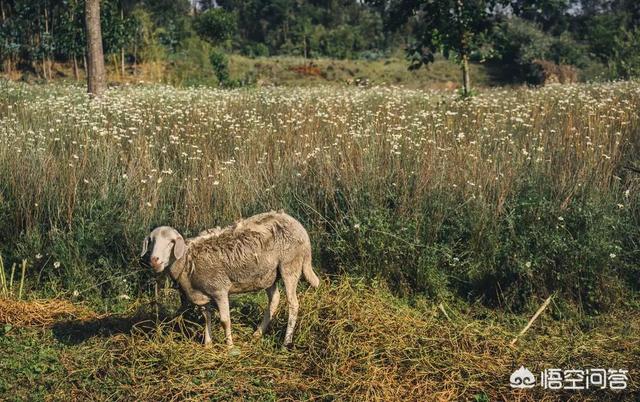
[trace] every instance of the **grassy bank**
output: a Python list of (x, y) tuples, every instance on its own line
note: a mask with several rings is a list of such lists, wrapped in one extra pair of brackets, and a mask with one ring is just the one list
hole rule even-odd
[[(229, 58), (229, 67), (232, 78), (239, 79), (249, 77), (259, 85), (294, 86), (342, 85), (393, 85), (416, 89), (444, 89), (453, 90), (461, 87), (462, 77), (459, 66), (452, 61), (439, 58), (430, 66), (414, 71), (408, 71), (408, 62), (402, 56), (377, 60), (349, 60), (319, 59), (309, 60), (298, 57), (272, 57), (250, 58), (235, 55)], [(470, 75), (474, 85), (487, 86), (493, 84), (489, 70), (484, 65), (472, 64)]]
[[(286, 325), (286, 308), (277, 314), (273, 329), (261, 340), (252, 339), (251, 334), (267, 301), (262, 297), (244, 297), (231, 304), (236, 348), (230, 352), (223, 346), (222, 331), (214, 331), (214, 347), (205, 350), (200, 343), (201, 326), (180, 318), (157, 324), (144, 299), (127, 305), (127, 311), (120, 314), (98, 314), (62, 300), (24, 303), (0, 301), (0, 320), (11, 325), (0, 327), (0, 347), (4, 353), (0, 365), (0, 392), (14, 399), (135, 400), (240, 400), (426, 400), (636, 400), (640, 393), (634, 374), (639, 371), (640, 343), (636, 335), (640, 329), (640, 317), (637, 313), (611, 314), (582, 321), (563, 322), (549, 318), (560, 311), (553, 302), (547, 313), (512, 347), (508, 343), (525, 324), (526, 317), (503, 314), (477, 307), (471, 309), (443, 304), (444, 312), (425, 300), (410, 306), (381, 287), (370, 287), (356, 281), (342, 279), (331, 283), (325, 281), (317, 291), (309, 289), (301, 293), (301, 312), (294, 350), (280, 349)], [(522, 364), (537, 374), (547, 368), (625, 368), (631, 370), (628, 390), (552, 391), (538, 387), (528, 390), (514, 390), (509, 387), (509, 375)]]
[[(251, 58), (239, 55), (226, 56), (228, 64), (228, 78), (234, 85), (253, 86), (315, 87), (320, 86), (363, 86), (380, 85), (399, 86), (416, 89), (443, 89), (452, 91), (461, 87), (462, 76), (459, 67), (455, 62), (438, 57), (435, 62), (429, 66), (415, 71), (408, 71), (409, 64), (402, 56), (373, 60), (306, 59), (292, 56), (264, 57)], [(107, 63), (107, 80), (114, 85), (129, 83), (164, 83), (180, 87), (203, 86), (218, 87), (220, 83), (208, 54), (212, 51), (208, 46), (196, 41), (193, 47), (185, 47), (180, 54), (169, 60), (143, 63), (127, 68), (124, 74)], [(480, 64), (472, 64), (470, 73), (473, 84), (482, 87), (499, 84), (495, 77), (490, 68)], [(55, 63), (52, 67), (54, 81), (63, 81), (70, 82), (74, 80), (72, 65)], [(44, 83), (45, 81), (30, 72), (13, 71), (9, 79)], [(82, 83), (86, 79), (82, 70), (77, 78)]]

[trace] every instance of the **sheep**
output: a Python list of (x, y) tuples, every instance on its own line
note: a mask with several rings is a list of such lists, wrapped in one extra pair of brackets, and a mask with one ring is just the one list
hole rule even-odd
[(210, 306), (213, 301), (218, 307), (227, 345), (233, 346), (228, 295), (265, 289), (269, 300), (262, 322), (253, 335), (259, 337), (265, 332), (276, 311), (280, 296), (276, 281), (279, 275), (283, 280), (289, 307), (288, 322), (284, 342), (285, 347), (291, 345), (299, 307), (296, 291), (301, 273), (313, 288), (318, 288), (319, 280), (312, 268), (310, 239), (306, 231), (297, 220), (283, 212), (271, 212), (250, 217), (224, 229), (217, 228), (202, 232), (196, 237), (185, 240), (176, 229), (166, 226), (157, 227), (143, 240), (142, 257), (150, 250), (148, 265), (158, 274), (168, 271), (169, 276), (176, 282), (190, 302), (202, 308), (205, 321), (204, 346), (211, 346), (211, 319)]

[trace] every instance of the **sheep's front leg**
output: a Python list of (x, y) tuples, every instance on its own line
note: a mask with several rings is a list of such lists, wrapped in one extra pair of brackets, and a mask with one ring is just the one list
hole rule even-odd
[(259, 337), (264, 334), (270, 323), (277, 309), (279, 303), (280, 295), (276, 281), (272, 286), (266, 289), (269, 301), (266, 309), (264, 315), (262, 322), (254, 333), (254, 337)]
[(221, 324), (224, 329), (225, 335), (225, 339), (228, 346), (233, 346), (233, 343), (231, 333), (231, 327), (230, 314), (228, 294), (227, 292), (222, 292), (214, 294), (214, 299), (218, 307), (220, 315)]
[(205, 321), (204, 340), (205, 347), (210, 347), (212, 343), (211, 334), (211, 314), (210, 307), (209, 305), (205, 305), (201, 307)]
[(180, 306), (176, 313), (177, 316), (182, 315), (189, 310), (190, 304), (190, 302), (188, 298), (185, 293), (181, 290), (179, 291), (180, 299)]

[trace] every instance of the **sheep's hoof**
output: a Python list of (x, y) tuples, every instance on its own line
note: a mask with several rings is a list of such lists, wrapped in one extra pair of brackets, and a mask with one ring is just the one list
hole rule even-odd
[(287, 343), (283, 344), (282, 349), (284, 351), (289, 351), (293, 350), (293, 343), (291, 342), (289, 343)]
[(204, 348), (210, 349), (211, 347), (212, 349), (212, 343), (210, 340), (209, 342), (205, 342), (204, 344)]
[(253, 333), (253, 337), (256, 338), (261, 338), (263, 334), (261, 330), (259, 329), (258, 329)]

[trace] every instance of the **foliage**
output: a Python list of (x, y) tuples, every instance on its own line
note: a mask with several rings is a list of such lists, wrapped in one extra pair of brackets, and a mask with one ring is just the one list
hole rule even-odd
[(427, 1), (401, 0), (393, 3), (396, 10), (393, 14), (397, 20), (393, 24), (403, 23), (407, 20), (413, 21), (413, 37), (406, 50), (411, 70), (432, 63), (435, 59), (435, 54), (440, 52), (447, 58), (454, 56), (461, 65), (463, 78), (462, 94), (466, 97), (471, 95), (471, 86), (469, 80), (469, 57), (474, 53), (480, 53), (483, 59), (484, 47), (488, 43), (489, 33), (496, 20), (495, 6), (499, 3), (495, 0), (479, 0), (463, 1), (457, 0)]
[(640, 27), (637, 27), (630, 31), (624, 31), (615, 37), (612, 48), (615, 56), (609, 61), (609, 65), (612, 77), (620, 77), (627, 78), (640, 77)]
[(212, 8), (198, 15), (194, 21), (194, 26), (198, 34), (215, 44), (220, 44), (229, 39), (235, 34), (237, 27), (237, 19), (235, 14), (228, 12), (221, 8)]
[(558, 35), (566, 31), (570, 23), (570, 17), (569, 10), (573, 7), (583, 7), (583, 3), (588, 3), (584, 1), (580, 2), (573, 0), (511, 0), (508, 2), (514, 15), (524, 20), (529, 21), (538, 26), (544, 31), (554, 35)]
[(558, 36), (553, 36), (543, 31), (535, 24), (526, 20), (515, 17), (506, 20), (496, 26), (492, 33), (493, 49), (491, 58), (500, 62), (504, 68), (509, 69), (516, 80), (534, 83), (541, 83), (537, 66), (538, 60), (551, 61), (559, 65), (571, 65), (579, 67), (585, 67), (590, 63), (586, 47), (580, 44), (568, 33), (564, 33)]
[[(475, 51), (479, 51), (487, 39), (487, 35), (492, 25), (493, 17), (489, 12), (495, 4), (495, 1), (477, 0), (460, 2), (456, 0), (431, 2), (427, 1), (419, 1), (413, 9), (417, 21), (415, 35), (415, 41), (408, 48), (408, 56), (414, 68), (433, 62), (435, 54), (441, 51), (446, 57), (455, 56), (460, 60), (463, 56), (467, 56)], [(408, 5), (401, 3), (399, 7), (407, 7)]]
[(210, 56), (212, 49), (211, 45), (198, 37), (194, 37), (188, 39), (183, 42), (178, 51), (172, 59), (172, 73), (169, 77), (171, 83), (175, 85), (183, 86), (202, 85), (217, 86), (220, 81), (217, 77), (217, 72), (212, 64)]
[[(490, 57), (493, 64), (503, 64), (498, 81), (527, 80), (529, 62), (524, 51), (521, 65), (507, 54), (498, 54), (493, 50), (505, 51), (506, 44), (517, 45), (516, 38), (522, 39), (523, 47), (545, 48), (545, 57), (555, 63), (570, 64), (586, 70), (585, 77), (626, 78), (637, 76), (636, 48), (640, 16), (636, 3), (629, 0), (474, 0), (470, 1), (352, 0), (337, 2), (302, 2), (295, 0), (223, 0), (216, 2), (201, 2), (194, 9), (189, 0), (131, 1), (103, 0), (101, 18), (105, 53), (114, 59), (114, 68), (120, 70), (116, 58), (122, 64), (134, 64), (134, 73), (138, 73), (138, 63), (147, 62), (158, 65), (156, 75), (161, 75), (163, 64), (170, 63), (197, 36), (228, 52), (241, 53), (251, 57), (274, 55), (291, 55), (305, 58), (368, 59), (406, 51), (413, 68), (432, 62), (435, 54), (441, 52), (460, 61), (467, 58), (481, 63)], [(9, 73), (22, 72), (48, 79), (52, 78), (52, 62), (71, 63), (81, 61), (86, 47), (83, 24), (84, 0), (36, 1), (17, 0), (2, 3), (0, 26), (0, 64), (3, 71)], [(490, 35), (497, 23), (500, 34)], [(522, 35), (532, 34), (536, 42)], [(510, 39), (503, 36), (516, 35)]]
[(516, 18), (510, 18), (496, 27), (493, 33), (494, 51), (492, 55), (494, 59), (499, 59), (503, 65), (510, 66), (516, 71), (519, 80), (526, 80), (530, 78), (532, 74), (532, 65), (535, 59), (547, 59), (552, 42), (552, 38), (536, 27), (536, 25), (530, 22)]

